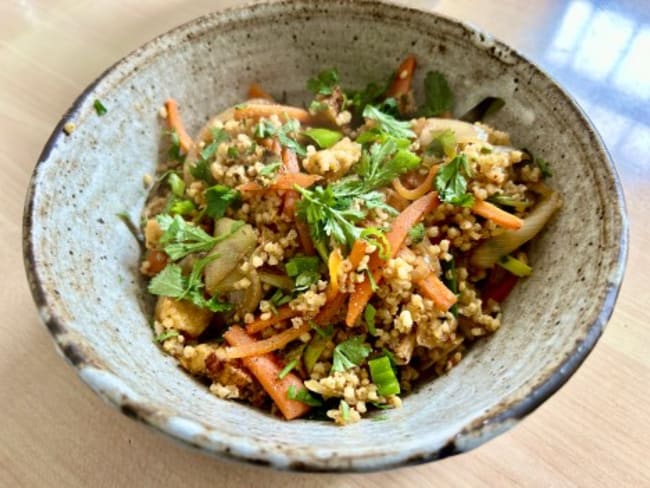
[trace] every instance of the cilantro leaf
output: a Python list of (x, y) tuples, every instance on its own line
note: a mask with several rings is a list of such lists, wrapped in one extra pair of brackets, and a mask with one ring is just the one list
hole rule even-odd
[(303, 403), (309, 406), (317, 407), (322, 405), (322, 401), (312, 396), (306, 388), (303, 388), (297, 391), (295, 385), (291, 384), (287, 391), (287, 398), (291, 400), (295, 400)]
[(229, 140), (228, 134), (222, 129), (212, 128), (211, 135), (212, 137), (211, 142), (202, 149), (199, 155), (199, 159), (190, 169), (191, 175), (196, 179), (204, 181), (208, 183), (212, 183), (213, 179), (210, 169), (210, 164), (220, 144)]
[(436, 176), (435, 184), (441, 200), (444, 202), (459, 206), (468, 207), (472, 206), (474, 202), (474, 198), (472, 194), (467, 193), (467, 180), (463, 173), (469, 177), (471, 176), (471, 170), (465, 154), (461, 154), (442, 166)]
[(405, 138), (410, 139), (415, 138), (415, 134), (411, 129), (411, 123), (408, 121), (402, 121), (398, 120), (393, 116), (380, 110), (380, 109), (372, 105), (367, 105), (363, 111), (363, 117), (376, 121), (379, 130), (386, 133), (391, 136), (398, 138)]
[(347, 107), (351, 108), (356, 114), (361, 114), (367, 105), (379, 103), (384, 94), (388, 88), (391, 80), (389, 79), (382, 83), (372, 82), (366, 85), (364, 89), (356, 91), (351, 91), (347, 92)]
[(106, 114), (107, 113), (107, 109), (99, 99), (96, 99), (93, 104), (93, 105), (98, 116), (102, 116)]
[[(279, 128), (276, 128), (268, 119), (261, 119), (255, 129), (254, 133), (255, 137), (262, 139), (269, 137), (277, 137), (279, 144), (293, 151), (298, 155), (303, 157), (306, 156), (306, 149), (299, 143), (294, 138), (300, 129), (300, 122), (293, 119), (289, 120)], [(294, 137), (293, 137), (289, 134), (294, 134)]]
[(167, 266), (154, 277), (153, 277), (148, 286), (148, 290), (151, 294), (164, 296), (177, 297), (182, 296), (185, 291), (186, 285), (180, 266), (173, 264), (167, 265)]
[(336, 68), (323, 70), (315, 77), (308, 80), (306, 85), (307, 89), (316, 95), (331, 95), (334, 89), (337, 85), (339, 81), (339, 76)]
[(423, 108), (424, 115), (428, 117), (432, 117), (440, 115), (446, 112), (451, 112), (454, 100), (453, 94), (444, 76), (440, 72), (434, 71), (429, 71), (426, 75), (424, 80), (425, 98), (425, 105)]
[(408, 232), (408, 236), (412, 244), (416, 244), (420, 242), (424, 239), (425, 233), (424, 224), (420, 222), (411, 228)]
[(340, 343), (334, 348), (333, 355), (333, 364), (331, 370), (333, 372), (346, 370), (359, 365), (369, 355), (372, 350), (371, 347), (363, 342), (363, 338), (359, 336), (356, 336), (341, 343)]
[(289, 260), (285, 266), (286, 271), (288, 276), (294, 278), (295, 284), (294, 292), (306, 291), (313, 284), (317, 283), (321, 276), (320, 271), (320, 258), (313, 256), (296, 256)]
[(227, 208), (230, 206), (238, 203), (240, 199), (240, 193), (236, 190), (222, 184), (218, 184), (205, 190), (205, 196), (207, 204), (205, 213), (212, 218), (219, 218), (224, 216)]

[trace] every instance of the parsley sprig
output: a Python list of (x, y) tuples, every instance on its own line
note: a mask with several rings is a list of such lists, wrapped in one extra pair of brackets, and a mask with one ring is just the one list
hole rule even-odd
[(363, 117), (370, 119), (375, 121), (379, 130), (395, 138), (414, 138), (415, 134), (411, 129), (411, 123), (408, 121), (402, 121), (372, 105), (367, 105), (363, 111)]
[(474, 198), (472, 194), (467, 192), (467, 179), (472, 175), (470, 166), (465, 154), (461, 154), (456, 156), (449, 162), (441, 166), (436, 176), (435, 184), (441, 201), (459, 206), (468, 207), (472, 206), (474, 202)]
[(261, 119), (255, 129), (254, 133), (257, 138), (263, 139), (269, 137), (277, 137), (278, 141), (280, 145), (288, 148), (298, 155), (303, 157), (307, 155), (306, 150), (295, 138), (295, 135), (299, 133), (300, 129), (300, 125), (299, 121), (292, 119), (288, 121), (278, 128), (273, 125), (270, 120), (265, 119)]
[(356, 336), (340, 343), (334, 348), (333, 355), (333, 362), (331, 370), (333, 372), (346, 370), (359, 365), (372, 351), (372, 347), (364, 343), (362, 336)]

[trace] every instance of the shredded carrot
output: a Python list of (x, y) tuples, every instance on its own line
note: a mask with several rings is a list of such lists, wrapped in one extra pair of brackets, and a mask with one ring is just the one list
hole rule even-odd
[(416, 282), (416, 283), (423, 295), (432, 300), (437, 307), (442, 311), (447, 311), (457, 302), (457, 298), (456, 294), (449, 290), (445, 284), (433, 273)]
[(415, 200), (421, 197), (431, 190), (433, 182), (438, 170), (438, 166), (432, 166), (424, 181), (414, 189), (408, 189), (404, 187), (400, 179), (396, 178), (392, 181), (392, 185), (399, 195), (408, 200)]
[(295, 220), (295, 225), (301, 245), (305, 254), (310, 255), (314, 255), (316, 252), (312, 241), (309, 227), (307, 223), (299, 217), (297, 216)]
[(170, 128), (175, 131), (179, 138), (179, 144), (181, 149), (186, 153), (189, 151), (193, 144), (193, 141), (184, 128), (176, 100), (171, 98), (165, 101), (165, 106), (167, 114), (167, 121)]
[(326, 325), (332, 321), (332, 319), (342, 312), (347, 295), (343, 293), (339, 293), (328, 300), (320, 310), (318, 314), (314, 317), (313, 322), (320, 326)]
[(249, 99), (265, 99), (273, 102), (274, 100), (272, 96), (262, 88), (259, 84), (255, 83), (251, 83), (248, 88), (247, 95)]
[(330, 281), (330, 286), (328, 290), (328, 295), (335, 296), (339, 291), (339, 273), (343, 259), (340, 249), (336, 248), (335, 250), (331, 252), (328, 261), (328, 265)]
[[(290, 420), (304, 415), (309, 411), (310, 407), (303, 403), (296, 400), (288, 399), (288, 390), (292, 387), (297, 391), (304, 389), (304, 382), (295, 373), (290, 372), (282, 378), (278, 378), (282, 368), (276, 358), (271, 352), (260, 356), (242, 358), (245, 367), (252, 373), (272, 399), (286, 419)], [(222, 335), (231, 347), (243, 347), (255, 342), (241, 327), (232, 326)]]
[[(395, 257), (406, 240), (409, 230), (415, 225), (428, 213), (435, 209), (439, 203), (437, 192), (430, 192), (412, 203), (398, 215), (393, 223), (390, 231), (385, 234), (390, 245), (391, 257)], [(366, 306), (373, 293), (371, 281), (367, 279), (357, 285), (353, 293), (351, 294), (345, 322), (350, 327), (354, 325)], [(377, 285), (382, 278), (381, 268), (384, 262), (379, 256), (377, 251), (370, 258), (368, 267)]]
[(352, 266), (352, 269), (356, 269), (365, 255), (366, 245), (366, 241), (362, 240), (356, 240), (353, 245), (348, 258)]
[(505, 228), (513, 230), (518, 230), (523, 224), (523, 220), (505, 211), (493, 204), (487, 201), (477, 200), (471, 208), (471, 211)]
[(295, 152), (285, 147), (286, 148), (282, 148), (282, 158), (284, 167), (287, 173), (293, 173), (295, 174), (300, 173), (300, 168), (298, 159)]
[(260, 355), (280, 349), (310, 330), (310, 323), (305, 323), (301, 326), (296, 328), (291, 327), (266, 339), (257, 341), (242, 345), (227, 347), (224, 352), (225, 359), (234, 359)]
[(277, 104), (264, 104), (246, 103), (235, 108), (233, 116), (234, 120), (267, 118), (273, 115), (277, 115), (282, 120), (295, 119), (302, 123), (309, 123), (312, 119), (308, 111), (300, 108)]
[(416, 60), (413, 55), (409, 55), (400, 65), (391, 84), (386, 93), (387, 97), (399, 98), (407, 94), (411, 88), (411, 84), (415, 68), (416, 68)]
[(259, 332), (271, 326), (299, 315), (299, 312), (291, 309), (287, 304), (278, 308), (276, 314), (273, 314), (269, 319), (259, 319), (246, 325), (246, 331), (251, 334)]
[(143, 274), (150, 276), (154, 276), (160, 272), (167, 265), (168, 261), (168, 255), (163, 251), (155, 249), (147, 249), (145, 257), (144, 262), (148, 263), (147, 267), (142, 269)]
[(309, 187), (318, 181), (322, 179), (322, 177), (318, 175), (307, 174), (303, 173), (284, 173), (277, 176), (276, 178), (269, 186), (265, 187), (255, 182), (245, 183), (237, 187), (238, 190), (244, 192), (255, 192), (271, 190), (293, 190), (295, 185), (306, 188)]

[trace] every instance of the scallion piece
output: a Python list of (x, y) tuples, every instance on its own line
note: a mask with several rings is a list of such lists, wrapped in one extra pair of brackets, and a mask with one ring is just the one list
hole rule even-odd
[(102, 116), (107, 113), (107, 109), (106, 108), (100, 100), (96, 99), (93, 105), (98, 116)]
[(185, 185), (184, 181), (180, 178), (178, 174), (174, 172), (170, 172), (167, 178), (167, 181), (172, 191), (172, 193), (178, 197), (183, 197), (185, 189)]
[(279, 379), (282, 379), (288, 375), (290, 371), (294, 369), (297, 364), (298, 360), (297, 359), (293, 359), (293, 360), (286, 364), (284, 368), (277, 375)]
[(326, 149), (332, 146), (338, 142), (343, 136), (341, 132), (323, 128), (313, 128), (306, 130), (302, 133), (311, 139), (322, 149)]
[(524, 277), (529, 276), (532, 272), (532, 268), (525, 263), (509, 255), (506, 255), (499, 259), (497, 262), (500, 266), (508, 271), (513, 274), (519, 277)]
[(400, 392), (400, 386), (394, 371), (391, 365), (390, 359), (386, 356), (382, 356), (368, 361), (371, 376), (373, 383), (377, 386), (377, 390), (380, 395), (385, 396), (399, 394)]
[(372, 304), (368, 304), (364, 311), (364, 317), (367, 327), (368, 331), (372, 336), (376, 336), (377, 334), (375, 323), (376, 310)]

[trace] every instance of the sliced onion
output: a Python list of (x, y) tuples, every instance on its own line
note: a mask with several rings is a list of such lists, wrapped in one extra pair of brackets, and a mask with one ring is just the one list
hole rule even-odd
[(425, 147), (430, 144), (437, 133), (448, 129), (453, 131), (458, 143), (482, 142), (486, 142), (488, 138), (487, 132), (480, 126), (453, 119), (435, 118), (427, 118), (423, 126), (419, 137), (421, 146)]

